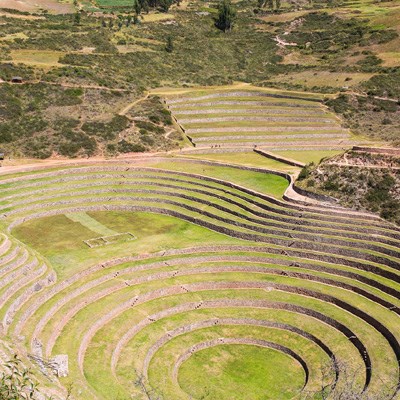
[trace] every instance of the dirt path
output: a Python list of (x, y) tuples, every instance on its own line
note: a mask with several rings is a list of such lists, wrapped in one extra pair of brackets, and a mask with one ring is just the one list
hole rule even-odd
[(137, 104), (145, 100), (149, 97), (150, 93), (151, 92), (147, 92), (145, 96), (139, 99), (132, 102), (125, 106), (122, 110), (118, 112), (118, 115), (125, 116), (129, 111), (129, 110)]
[[(24, 81), (23, 83), (15, 84), (16, 85), (21, 86), (19, 85), (37, 84), (42, 83), (55, 86), (60, 86), (66, 88), (76, 88), (91, 89), (108, 91), (113, 92), (131, 92), (131, 90), (129, 89), (116, 88), (112, 88), (101, 86), (91, 85), (77, 84), (58, 82), (50, 82), (39, 80), (31, 80), (29, 81)], [(5, 81), (1, 80), (0, 79), (0, 84), (5, 83), (10, 83)]]
[[(300, 18), (293, 21), (292, 21), (287, 29), (283, 34), (284, 35), (289, 35), (292, 31), (297, 29), (303, 24), (304, 20), (305, 19)], [(297, 43), (293, 42), (287, 42), (281, 39), (279, 35), (277, 35), (274, 39), (277, 43), (279, 47), (284, 48), (287, 46), (297, 46)]]
[(329, 162), (331, 163), (327, 163), (327, 165), (331, 165), (343, 167), (353, 167), (357, 168), (374, 169), (383, 169), (400, 170), (400, 167), (393, 166), (389, 165), (386, 166), (382, 165), (367, 165), (353, 164), (349, 162), (341, 162), (343, 163), (337, 162)]

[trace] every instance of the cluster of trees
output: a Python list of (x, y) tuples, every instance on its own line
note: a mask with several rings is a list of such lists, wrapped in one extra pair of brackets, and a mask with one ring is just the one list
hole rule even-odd
[(218, 16), (216, 19), (215, 24), (217, 28), (225, 32), (229, 31), (232, 29), (236, 15), (236, 11), (229, 0), (222, 0), (218, 7)]

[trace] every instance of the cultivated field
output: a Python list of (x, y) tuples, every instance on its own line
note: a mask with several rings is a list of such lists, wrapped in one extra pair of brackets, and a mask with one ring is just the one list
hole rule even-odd
[(349, 131), (341, 127), (340, 121), (321, 104), (321, 99), (316, 95), (294, 92), (284, 92), (263, 90), (252, 88), (224, 90), (208, 90), (188, 92), (167, 98), (166, 103), (174, 118), (195, 147), (197, 153), (250, 151), (256, 148), (263, 150), (282, 152), (289, 151), (294, 152), (317, 151), (321, 158), (333, 151), (342, 150), (364, 140), (360, 137), (354, 138)]
[[(141, 398), (137, 378), (163, 393), (163, 399), (290, 399), (319, 389), (322, 379), (340, 387), (347, 380), (338, 365), (344, 362), (355, 375), (357, 390), (372, 393), (388, 390), (392, 396), (399, 381), (400, 344), (399, 257), (400, 232), (398, 228), (374, 216), (322, 205), (306, 206), (295, 200), (281, 200), (290, 178), (264, 169), (182, 158), (142, 158), (31, 168), (23, 172), (3, 174), (1, 181), (0, 306), (3, 335), (1, 358), (5, 358), (13, 346), (46, 361), (57, 354), (68, 354), (69, 376), (46, 384), (41, 388), (58, 398), (62, 386), (72, 384), (73, 397), (79, 399), (129, 399), (131, 394)], [(332, 372), (323, 379), (321, 366), (334, 361)], [(51, 375), (44, 363), (39, 363), (43, 371)]]

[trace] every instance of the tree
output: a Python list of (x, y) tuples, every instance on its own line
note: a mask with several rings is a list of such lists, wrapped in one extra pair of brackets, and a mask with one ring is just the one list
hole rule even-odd
[(236, 11), (233, 7), (230, 1), (231, 0), (224, 0), (219, 4), (218, 9), (218, 17), (215, 23), (216, 27), (221, 30), (225, 32), (229, 31), (232, 29), (234, 20), (236, 16)]
[(4, 364), (5, 372), (0, 374), (0, 400), (22, 400), (33, 399), (36, 391), (36, 385), (33, 381), (30, 371), (23, 366), (21, 361), (15, 354), (14, 357), (9, 361)]
[(141, 7), (142, 9), (140, 2), (137, 0), (135, 0), (134, 3), (134, 10), (136, 15), (139, 15), (141, 12)]
[(74, 24), (76, 25), (80, 25), (81, 19), (81, 14), (78, 10), (75, 14), (74, 19)]
[(158, 4), (162, 12), (168, 12), (169, 9), (172, 3), (172, 1), (170, 0), (158, 0)]
[(137, 378), (134, 382), (134, 385), (141, 391), (144, 396), (146, 400), (163, 400), (163, 397), (161, 393), (159, 393), (157, 389), (151, 387), (148, 383), (143, 374), (136, 371), (135, 370)]
[(172, 36), (168, 35), (170, 36), (167, 36), (166, 44), (165, 49), (168, 53), (172, 53), (173, 51), (174, 46), (173, 44), (173, 40)]

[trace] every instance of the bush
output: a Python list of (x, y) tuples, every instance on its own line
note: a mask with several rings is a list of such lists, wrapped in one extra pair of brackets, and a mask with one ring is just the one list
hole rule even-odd
[(146, 151), (146, 147), (141, 144), (135, 144), (128, 142), (123, 139), (119, 143), (118, 141), (117, 147), (118, 151), (122, 153), (137, 152), (142, 152)]
[(30, 370), (23, 367), (21, 360), (15, 355), (11, 360), (5, 363), (4, 367), (7, 368), (7, 372), (0, 373), (0, 399), (8, 400), (12, 400), (33, 399), (36, 392), (37, 385), (34, 382)]

